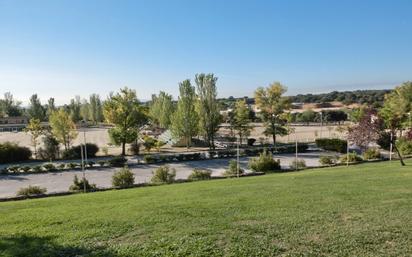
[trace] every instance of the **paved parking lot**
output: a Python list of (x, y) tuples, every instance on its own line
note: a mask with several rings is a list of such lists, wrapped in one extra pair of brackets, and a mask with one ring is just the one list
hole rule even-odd
[[(4, 175), (0, 175), (0, 197), (6, 197), (15, 196), (16, 192), (21, 188), (30, 185), (34, 185), (47, 188), (49, 193), (56, 192), (62, 192), (67, 191), (73, 180), (74, 175), (82, 176), (82, 172), (78, 170), (68, 171), (52, 173), (36, 174)], [(230, 159), (216, 159), (212, 160), (194, 161), (175, 163), (171, 163), (170, 166), (176, 169), (176, 179), (186, 179), (190, 174), (194, 168), (202, 168), (212, 171), (212, 176), (219, 176), (227, 167)], [(111, 178), (113, 174), (118, 168), (100, 168), (86, 171), (86, 176), (89, 181), (103, 188), (111, 186)], [(131, 167), (131, 171), (135, 174), (135, 183), (140, 183), (149, 182), (152, 176), (152, 171), (160, 165), (138, 165)], [(318, 161), (320, 152), (312, 152), (308, 153), (303, 153), (299, 154), (299, 158), (304, 159), (308, 167), (314, 167), (319, 165)], [(284, 154), (280, 155), (276, 155), (273, 157), (280, 160), (283, 168), (288, 167), (295, 157), (293, 154)], [(241, 163), (241, 167), (247, 171), (247, 164), (249, 157), (240, 158)]]

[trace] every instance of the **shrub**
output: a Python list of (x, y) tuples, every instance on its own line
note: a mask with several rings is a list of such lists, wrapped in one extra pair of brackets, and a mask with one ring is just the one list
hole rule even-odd
[(320, 148), (325, 149), (323, 150), (333, 151), (337, 152), (344, 153), (347, 151), (347, 141), (335, 138), (331, 139), (325, 138), (319, 138), (321, 139), (316, 139), (316, 145)]
[(139, 155), (140, 151), (140, 144), (136, 142), (135, 142), (131, 144), (129, 150), (130, 151), (132, 155)]
[(363, 159), (367, 160), (380, 159), (381, 157), (381, 155), (379, 149), (375, 148), (371, 148), (367, 149), (364, 153), (363, 151), (362, 157), (363, 155)]
[(95, 164), (95, 162), (93, 161), (88, 161), (87, 164), (91, 169)]
[(57, 165), (58, 169), (62, 170), (65, 169), (66, 165), (65, 163), (61, 163)]
[(142, 139), (144, 140), (143, 145), (145, 147), (146, 151), (150, 153), (152, 148), (156, 147), (157, 141), (155, 138), (147, 136), (146, 136)]
[(25, 161), (29, 160), (32, 155), (32, 153), (30, 149), (26, 147), (21, 147), (14, 143), (7, 142), (5, 143), (0, 143), (0, 163), (5, 164), (3, 163), (8, 163)]
[(10, 166), (7, 168), (8, 172), (13, 173), (18, 173), (20, 170), (20, 166), (18, 165), (12, 165), (14, 166)]
[(47, 134), (43, 139), (43, 148), (38, 149), (37, 154), (40, 159), (47, 160), (54, 160), (58, 158), (60, 150), (59, 143), (51, 134)]
[(248, 138), (247, 141), (247, 145), (249, 146), (253, 146), (256, 141), (256, 139), (254, 138)]
[(108, 163), (104, 160), (101, 160), (97, 161), (97, 162), (100, 167), (103, 167)]
[(114, 174), (112, 177), (112, 183), (113, 187), (124, 188), (130, 187), (134, 185), (135, 178), (134, 177), (133, 173), (126, 167), (123, 168), (116, 172)]
[[(383, 149), (388, 150), (390, 149), (391, 139), (391, 133), (389, 132), (381, 132), (377, 141), (377, 144)], [(396, 136), (394, 135), (393, 134), (393, 139), (396, 140)]]
[(39, 173), (43, 172), (43, 167), (41, 165), (37, 165), (32, 167), (32, 171), (35, 173)]
[(227, 168), (223, 174), (225, 176), (237, 176), (238, 174), (240, 175), (244, 173), (244, 171), (243, 169), (239, 167), (239, 172), (238, 169), (237, 161), (235, 160), (230, 160), (228, 168)]
[(84, 187), (85, 187), (87, 192), (91, 191), (95, 191), (97, 188), (95, 184), (90, 184), (88, 180), (86, 178), (82, 178), (80, 181), (77, 176), (78, 175), (75, 175), (73, 180), (73, 184), (69, 187), (69, 191), (78, 192), (84, 191)]
[(108, 147), (103, 147), (102, 150), (103, 153), (106, 157), (108, 154)]
[(255, 172), (269, 172), (276, 171), (281, 169), (280, 162), (279, 160), (274, 160), (271, 153), (266, 150), (257, 157), (251, 158), (249, 162), (249, 168), (253, 170)]
[(143, 158), (144, 162), (148, 164), (156, 163), (157, 161), (157, 160), (154, 156), (150, 155), (145, 155)]
[(76, 163), (75, 163), (71, 162), (73, 163), (68, 163), (67, 166), (69, 169), (74, 169), (80, 164)]
[(22, 171), (27, 173), (28, 172), (32, 169), (31, 168), (30, 166), (25, 166), (21, 167), (21, 169)]
[(358, 154), (354, 153), (350, 153), (348, 154), (342, 155), (339, 160), (341, 164), (349, 162), (350, 163), (354, 163), (361, 162), (362, 160), (362, 159)]
[[(291, 145), (281, 146), (277, 148), (277, 152), (282, 153), (295, 153), (296, 151), (296, 145), (295, 144)], [(297, 149), (298, 147), (298, 152), (305, 152), (308, 148), (308, 144), (304, 143), (298, 143)]]
[(165, 165), (158, 168), (153, 172), (153, 176), (151, 180), (152, 183), (172, 183), (175, 179), (176, 173), (175, 169), (171, 168), (167, 165)]
[(306, 163), (304, 159), (295, 159), (290, 163), (289, 168), (295, 170), (295, 169), (299, 170), (307, 168)]
[(47, 192), (47, 190), (46, 188), (42, 188), (38, 186), (33, 186), (29, 185), (28, 187), (24, 188), (20, 188), (17, 193), (17, 196), (30, 196), (43, 194)]
[(396, 145), (398, 149), (402, 155), (411, 155), (412, 153), (412, 140), (409, 140), (405, 138), (401, 138), (397, 140)]
[(336, 156), (326, 155), (322, 155), (324, 156), (320, 156), (319, 161), (320, 164), (323, 165), (327, 166), (331, 166), (336, 164), (337, 160)]
[(115, 157), (109, 160), (108, 161), (109, 165), (115, 167), (122, 167), (126, 164), (127, 160), (126, 158), (122, 156), (117, 156), (119, 157)]
[(211, 178), (211, 176), (212, 172), (207, 170), (201, 169), (196, 169), (198, 168), (194, 169), (192, 173), (189, 175), (188, 179), (193, 181), (200, 180), (207, 180)]
[[(64, 159), (80, 159), (81, 157), (81, 146), (79, 145), (70, 148), (64, 151), (63, 150), (62, 157)], [(97, 145), (95, 144), (88, 143), (86, 144), (87, 156), (88, 158), (92, 158), (95, 157), (99, 149)]]
[(44, 170), (48, 172), (51, 171), (56, 171), (56, 168), (54, 164), (50, 163), (47, 163), (43, 165)]

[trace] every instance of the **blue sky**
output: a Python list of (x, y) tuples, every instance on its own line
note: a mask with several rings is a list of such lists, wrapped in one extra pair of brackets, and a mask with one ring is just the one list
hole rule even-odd
[(218, 77), (219, 97), (252, 95), (255, 87), (268, 85), (271, 81), (280, 81), (289, 88), (288, 94), (328, 92), (334, 90), (346, 90), (372, 88), (391, 88), (395, 85), (412, 78), (412, 1), (346, 0), (302, 1), (257, 1), (205, 0), (201, 1), (171, 0), (130, 1), (76, 0), (65, 1), (59, 0), (0, 0), (0, 94), (10, 91), (18, 98), (26, 102), (32, 93), (37, 93), (44, 101), (53, 95), (59, 103), (65, 103), (75, 95), (87, 96), (91, 93), (98, 93), (104, 97), (111, 91), (127, 86), (136, 90), (140, 98), (149, 99), (151, 94), (163, 90), (177, 96), (179, 82), (200, 72), (214, 72)]

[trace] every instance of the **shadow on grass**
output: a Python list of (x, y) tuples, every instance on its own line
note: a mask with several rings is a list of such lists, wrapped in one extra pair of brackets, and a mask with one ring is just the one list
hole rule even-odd
[(93, 248), (93, 249), (80, 246), (58, 245), (60, 244), (55, 243), (52, 237), (39, 237), (23, 235), (16, 235), (9, 237), (0, 237), (0, 256), (15, 257), (25, 257), (29, 256), (34, 257), (50, 257), (54, 256), (69, 257), (75, 256), (108, 257), (114, 257), (118, 256), (103, 248)]

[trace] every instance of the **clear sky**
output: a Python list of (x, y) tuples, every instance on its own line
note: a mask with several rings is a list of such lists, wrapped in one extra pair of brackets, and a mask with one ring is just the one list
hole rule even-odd
[(252, 95), (255, 87), (268, 85), (271, 81), (280, 81), (289, 88), (288, 94), (328, 92), (334, 90), (346, 90), (372, 88), (391, 88), (395, 85), (412, 78), (412, 1), (348, 0), (302, 1), (286, 0), (281, 1), (202, 0), (162, 0), (131, 1), (77, 0), (0, 0), (0, 94), (9, 91), (25, 103), (32, 93), (38, 93), (43, 101), (54, 95), (58, 103), (66, 102), (75, 95), (87, 96), (95, 92), (104, 97), (110, 92), (125, 86), (135, 89), (141, 99), (149, 99), (151, 94), (163, 90), (177, 96), (179, 82), (200, 72), (214, 72), (218, 77), (219, 97)]

